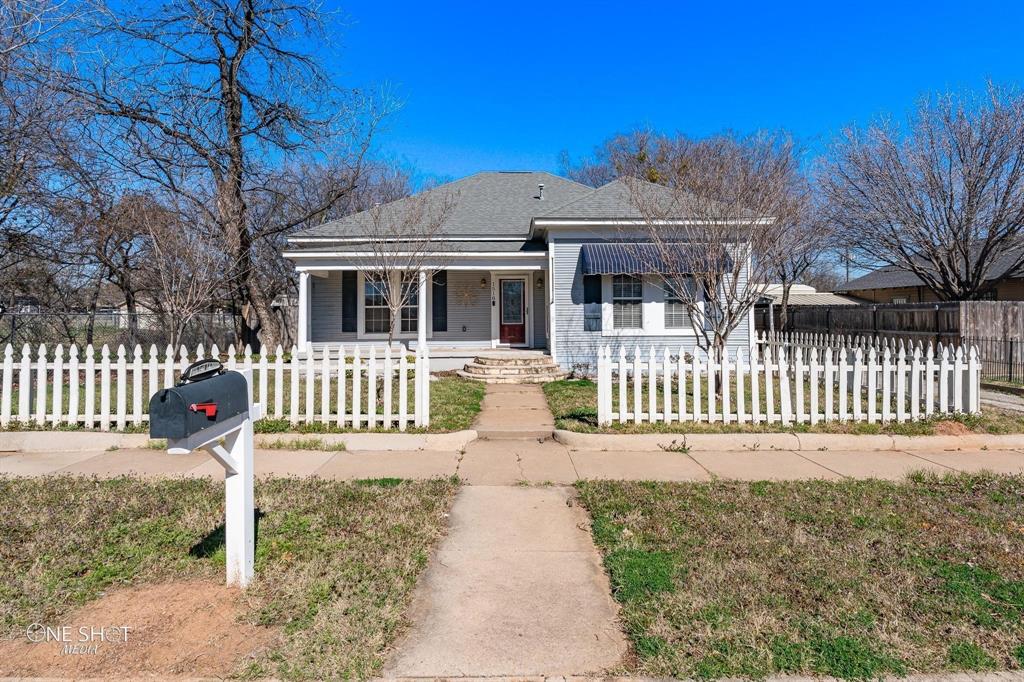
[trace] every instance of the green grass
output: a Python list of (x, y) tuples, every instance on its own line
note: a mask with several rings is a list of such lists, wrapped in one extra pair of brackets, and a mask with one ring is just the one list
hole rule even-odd
[(620, 672), (650, 676), (714, 678), (739, 676), (759, 678), (774, 674), (827, 675), (850, 679), (959, 670), (1019, 669), (1024, 666), (1024, 489), (1024, 476), (914, 476), (900, 483), (878, 481), (732, 482), (692, 483), (584, 482), (577, 485), (582, 503), (591, 512), (593, 537), (602, 555), (634, 652)]
[[(709, 423), (705, 422), (639, 423), (614, 421), (609, 426), (599, 427), (597, 419), (597, 385), (592, 381), (584, 379), (551, 382), (544, 385), (543, 390), (555, 419), (555, 428), (586, 433), (760, 433), (777, 432), (858, 434), (868, 435), (881, 434), (914, 436), (936, 434), (938, 424), (955, 422), (976, 433), (1003, 434), (1024, 432), (1024, 415), (988, 408), (980, 415), (958, 414), (904, 422), (869, 423), (861, 421), (832, 421), (815, 424), (795, 424), (785, 427), (780, 423), (736, 424)], [(642, 405), (646, 406), (648, 393), (645, 386), (642, 391)], [(661, 405), (661, 387), (657, 388), (659, 405)], [(749, 410), (750, 394), (748, 389), (746, 396)], [(617, 394), (613, 394), (614, 403), (617, 407)]]
[[(485, 384), (452, 376), (443, 376), (431, 382), (431, 423), (427, 429), (412, 427), (412, 416), (414, 409), (414, 393), (411, 372), (407, 400), (410, 419), (407, 431), (415, 433), (438, 433), (469, 429), (481, 407), (485, 388)], [(294, 423), (290, 422), (290, 387), (285, 386), (283, 417), (274, 418), (274, 381), (272, 372), (269, 378), (269, 405), (263, 405), (265, 417), (254, 424), (255, 433), (354, 433), (350, 425), (340, 429), (335, 422), (325, 423), (319, 421), (321, 402), (321, 381), (314, 383), (314, 421)], [(17, 413), (6, 431), (74, 431), (91, 430), (77, 424), (38, 424), (33, 420), (19, 421)], [(132, 398), (129, 380), (127, 405), (129, 414), (127, 427), (119, 432), (128, 433), (146, 433), (149, 425), (134, 426), (131, 422)], [(392, 391), (392, 409), (397, 418), (399, 403), (397, 381)], [(379, 386), (377, 401), (377, 419), (383, 416), (383, 388)], [(304, 412), (305, 406), (305, 378), (300, 381), (299, 399)], [(362, 391), (364, 407), (367, 399), (368, 388), (364, 377)], [(143, 400), (142, 413), (148, 412), (148, 395)], [(111, 407), (116, 410), (117, 402), (112, 388)], [(65, 413), (68, 405), (68, 393), (65, 385), (64, 396)], [(375, 430), (397, 432), (399, 428), (384, 429), (378, 426)], [(97, 418), (92, 430), (98, 430), (99, 422)], [(15, 395), (13, 408), (17, 411), (17, 395)], [(29, 410), (34, 414), (35, 404), (33, 400)], [(116, 430), (116, 420), (112, 420), (111, 429)], [(254, 399), (258, 400), (258, 387), (254, 392)], [(48, 393), (48, 401), (52, 401), (52, 393)], [(84, 402), (80, 401), (80, 410), (84, 408)], [(364, 427), (359, 432), (366, 431), (364, 414)], [(349, 398), (352, 387), (348, 384)], [(336, 382), (331, 388), (336, 392)], [(99, 401), (97, 392), (97, 409)]]
[(337, 452), (346, 450), (346, 443), (327, 443), (322, 438), (312, 438), (277, 439), (272, 441), (259, 443), (259, 447), (265, 449), (292, 450), (307, 450), (330, 451)]
[[(280, 628), (279, 638), (242, 674), (292, 679), (367, 678), (379, 672), (385, 653), (407, 623), (405, 612), (417, 577), (425, 566), (431, 545), (439, 538), (458, 483), (454, 480), (404, 481), (393, 479), (347, 482), (308, 479), (273, 479), (256, 481), (258, 517), (255, 582), (245, 594), (245, 618), (255, 624)], [(0, 631), (6, 637), (33, 622), (58, 623), (68, 612), (114, 587), (180, 579), (206, 578), (223, 581), (223, 485), (200, 480), (143, 481), (126, 478), (106, 480), (66, 477), (15, 479), (0, 477)]]

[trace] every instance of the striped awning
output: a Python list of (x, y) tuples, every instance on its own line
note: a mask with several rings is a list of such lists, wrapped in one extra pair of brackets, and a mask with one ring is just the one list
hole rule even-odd
[[(706, 266), (700, 270), (697, 262), (702, 256), (694, 253), (693, 249), (683, 244), (675, 246), (657, 246), (652, 244), (598, 243), (588, 243), (581, 246), (582, 267), (584, 275), (645, 274), (682, 274), (686, 272), (707, 272)], [(718, 264), (723, 269), (731, 268), (731, 261)]]

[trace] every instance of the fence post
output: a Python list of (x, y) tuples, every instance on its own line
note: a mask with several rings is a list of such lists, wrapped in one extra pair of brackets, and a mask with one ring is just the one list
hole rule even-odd
[(116, 406), (117, 414), (116, 419), (117, 429), (123, 431), (126, 425), (127, 399), (127, 365), (126, 350), (123, 344), (120, 344), (118, 348), (117, 367), (117, 381)]
[(663, 378), (663, 421), (670, 424), (672, 420), (672, 363), (667, 345), (663, 350), (662, 356)]
[(346, 405), (347, 398), (346, 385), (347, 383), (346, 378), (346, 354), (344, 345), (339, 345), (338, 356), (338, 373), (337, 396), (337, 407), (338, 411), (336, 424), (339, 428), (343, 428), (345, 423), (347, 410)]
[(1012, 338), (1008, 340), (1009, 348), (1009, 353), (1007, 357), (1008, 363), (1008, 381), (1012, 383), (1014, 380), (1014, 341)]
[(46, 355), (45, 344), (40, 344), (38, 353), (36, 371), (36, 407), (35, 420), (38, 425), (42, 425), (46, 422), (47, 382)]
[(13, 388), (13, 349), (11, 344), (7, 344), (4, 351), (3, 371), (2, 382), (2, 391), (0, 391), (0, 427), (6, 428), (9, 424), (11, 420), (11, 404)]
[(53, 368), (53, 391), (51, 423), (56, 425), (62, 421), (63, 403), (63, 373), (64, 369), (63, 348), (63, 344), (58, 344), (55, 353)]
[[(408, 390), (407, 384), (408, 374), (408, 365), (406, 349), (401, 343), (399, 346), (399, 427), (400, 431), (405, 431), (407, 427), (408, 416), (407, 412)], [(357, 372), (355, 366), (355, 361), (358, 357), (358, 347), (357, 345), (353, 365), (353, 385), (355, 385), (357, 378)], [(353, 425), (356, 429), (355, 415), (356, 409), (354, 406)]]
[(976, 346), (971, 346), (969, 356), (969, 409), (971, 413), (977, 414), (981, 412), (980, 403), (980, 373), (981, 365), (977, 348)]
[(390, 430), (393, 420), (393, 408), (392, 404), (393, 396), (393, 365), (391, 344), (386, 344), (384, 349), (383, 384), (383, 427)]
[(69, 402), (68, 419), (70, 424), (77, 424), (79, 420), (79, 353), (77, 345), (71, 345), (69, 356)]
[(100, 374), (101, 378), (100, 387), (100, 427), (102, 431), (110, 431), (110, 414), (111, 410), (110, 397), (111, 372), (110, 353), (108, 345), (104, 344), (101, 351), (101, 361)]
[(84, 397), (84, 423), (86, 428), (92, 428), (94, 424), (95, 412), (95, 351), (91, 343), (86, 347), (85, 354)]
[(423, 343), (423, 350), (423, 411), (422, 426), (429, 427), (431, 414), (430, 407), (430, 395), (431, 391), (430, 378), (430, 361), (429, 344)]
[(322, 352), (321, 365), (321, 406), (320, 411), (321, 423), (326, 427), (330, 420), (331, 386), (331, 366), (329, 344), (325, 344)]

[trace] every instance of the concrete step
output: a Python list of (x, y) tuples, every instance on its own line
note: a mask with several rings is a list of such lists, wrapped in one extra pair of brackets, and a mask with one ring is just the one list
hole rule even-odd
[(480, 356), (474, 358), (473, 363), (478, 365), (499, 366), (556, 366), (550, 356), (514, 357), (507, 358), (488, 356)]
[(525, 375), (486, 375), (470, 373), (463, 370), (457, 370), (456, 374), (464, 378), (479, 381), (490, 384), (536, 384), (545, 383), (565, 378), (569, 373), (563, 371), (558, 373)]
[(482, 375), (492, 375), (496, 376), (505, 375), (516, 375), (539, 374), (557, 373), (562, 371), (560, 367), (556, 365), (530, 366), (507, 366), (485, 365), (474, 362), (465, 365), (464, 371), (471, 373)]

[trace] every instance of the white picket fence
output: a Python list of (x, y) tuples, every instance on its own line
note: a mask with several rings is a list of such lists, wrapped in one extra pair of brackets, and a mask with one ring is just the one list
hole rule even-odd
[(614, 422), (675, 422), (679, 421), (741, 423), (778, 422), (783, 424), (854, 420), (876, 422), (917, 420), (937, 414), (980, 413), (980, 362), (975, 347), (966, 354), (962, 348), (915, 349), (875, 349), (791, 348), (768, 344), (762, 349), (755, 345), (749, 350), (726, 350), (720, 359), (710, 358), (699, 350), (689, 355), (681, 348), (673, 355), (668, 348), (643, 354), (639, 346), (630, 357), (622, 347), (614, 357), (610, 347), (601, 347), (598, 359), (598, 420), (603, 426)]
[[(411, 362), (405, 347), (382, 349), (353, 347), (350, 352), (340, 345), (315, 351), (311, 347), (301, 356), (294, 346), (287, 362), (279, 345), (274, 354), (253, 355), (248, 345), (238, 357), (234, 346), (227, 348), (225, 366), (229, 369), (253, 370), (252, 397), (263, 405), (263, 419), (286, 419), (293, 425), (319, 422), (358, 430), (429, 425), (430, 415), (429, 350), (418, 348)], [(191, 358), (184, 346), (176, 353), (169, 345), (161, 354), (154, 344), (145, 356), (139, 345), (129, 353), (120, 345), (114, 357), (106, 344), (97, 354), (91, 344), (82, 352), (73, 344), (67, 350), (60, 344), (50, 352), (44, 344), (35, 351), (25, 344), (18, 360), (10, 344), (4, 349), (0, 395), (0, 426), (6, 428), (13, 423), (43, 425), (72, 425), (109, 430), (141, 425), (149, 419), (145, 411), (148, 399), (161, 388), (173, 386)], [(208, 352), (200, 344), (191, 359), (222, 357), (215, 344)]]

